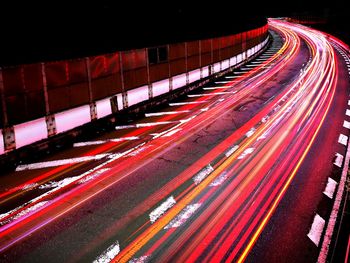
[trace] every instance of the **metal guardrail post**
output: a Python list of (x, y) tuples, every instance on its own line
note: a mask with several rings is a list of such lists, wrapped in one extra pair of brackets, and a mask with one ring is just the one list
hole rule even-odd
[(89, 57), (86, 57), (85, 60), (86, 71), (88, 79), (88, 84), (89, 100), (90, 112), (90, 116), (92, 121), (97, 119), (97, 115), (96, 102), (93, 101), (92, 87), (91, 78), (91, 74), (90, 61)]
[(186, 85), (190, 84), (189, 83), (189, 79), (188, 64), (188, 52), (187, 48), (188, 48), (187, 42), (185, 42), (185, 63), (186, 79)]
[(198, 49), (199, 55), (199, 61), (200, 75), (200, 79), (204, 78), (203, 77), (202, 64), (202, 60), (201, 45), (201, 40), (198, 41), (199, 45)]
[(150, 78), (150, 68), (149, 61), (148, 50), (149, 49), (145, 48), (146, 63), (147, 77), (148, 89), (148, 93), (149, 99), (152, 99), (153, 97), (153, 88)]
[(41, 68), (43, 85), (43, 89), (45, 105), (45, 109), (46, 113), (45, 120), (46, 121), (48, 137), (50, 137), (56, 134), (56, 125), (55, 118), (54, 114), (50, 114), (49, 100), (47, 86), (46, 70), (45, 63), (41, 63)]
[(173, 89), (173, 82), (172, 84), (173, 80), (171, 70), (170, 62), (169, 58), (170, 50), (170, 46), (168, 43), (167, 48), (167, 53), (168, 69), (169, 85), (169, 91), (172, 91)]
[(122, 52), (119, 52), (119, 56), (120, 70), (121, 84), (122, 94), (123, 108), (127, 108), (128, 106), (128, 101), (127, 94), (125, 90), (125, 85), (124, 81), (123, 68), (122, 56)]
[(15, 136), (14, 132), (14, 128), (13, 126), (9, 126), (8, 119), (6, 103), (4, 90), (3, 73), (1, 67), (0, 69), (0, 92), (2, 105), (3, 119), (3, 129), (2, 129), (4, 145), (5, 150), (12, 150), (16, 148)]

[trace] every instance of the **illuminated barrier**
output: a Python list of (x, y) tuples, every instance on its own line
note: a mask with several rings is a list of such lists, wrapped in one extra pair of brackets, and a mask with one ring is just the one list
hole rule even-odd
[[(63, 107), (71, 107), (71, 108), (33, 120), (14, 125), (5, 129), (0, 129), (0, 154), (29, 145), (54, 135), (66, 132), (88, 123), (95, 119), (100, 119), (119, 111), (168, 93), (172, 90), (178, 89), (210, 76), (238, 65), (258, 52), (267, 44), (268, 37), (262, 42), (236, 55), (214, 63), (203, 63), (204, 65), (193, 69), (196, 65), (200, 65), (197, 60), (192, 60), (191, 64), (186, 60), (183, 65), (186, 70), (181, 72), (181, 66), (173, 68), (181, 73), (155, 81), (150, 81), (150, 79), (158, 79), (162, 76), (170, 74), (162, 68), (155, 65), (153, 69), (149, 66), (149, 85), (139, 85), (140, 81), (137, 76), (147, 77), (146, 64), (141, 52), (121, 54), (120, 52), (112, 55), (110, 66), (103, 57), (87, 58), (85, 62), (82, 60), (48, 64), (45, 75), (45, 66), (33, 66), (27, 68), (19, 75), (14, 71), (15, 76), (24, 76), (23, 84), (25, 82), (26, 74), (30, 75), (35, 71), (39, 79), (42, 78), (44, 84), (38, 85), (30, 84), (34, 87), (43, 87), (43, 98), (48, 106), (50, 101), (50, 109), (54, 112)], [(94, 79), (95, 75), (102, 76), (117, 72), (117, 68), (122, 68), (121, 59), (128, 56), (129, 60), (131, 55), (135, 61), (139, 60), (143, 67), (138, 68), (128, 60), (124, 65), (125, 69), (124, 78), (119, 75), (113, 75), (118, 88), (110, 87), (114, 94), (106, 96), (106, 92), (102, 88), (111, 84), (104, 78)], [(60, 95), (62, 91), (70, 93), (73, 88), (77, 91), (75, 100), (90, 100), (89, 104), (74, 107), (64, 95)], [(64, 88), (64, 79), (78, 81)], [(194, 54), (192, 58), (198, 57), (189, 43), (187, 49)], [(127, 86), (135, 87), (125, 90), (123, 86), (126, 81)], [(86, 82), (86, 79), (93, 79), (94, 82)], [(57, 96), (61, 96), (59, 101), (55, 100)], [(94, 85), (98, 85), (98, 89), (94, 89)], [(101, 94), (93, 94), (97, 91)], [(104, 97), (99, 99), (92, 98)], [(16, 87), (19, 85), (12, 84)]]
[(4, 145), (4, 141), (3, 136), (2, 129), (0, 129), (0, 154), (3, 154), (5, 152)]

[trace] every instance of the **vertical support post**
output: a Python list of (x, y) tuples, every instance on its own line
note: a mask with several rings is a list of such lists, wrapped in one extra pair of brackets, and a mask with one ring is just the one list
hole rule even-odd
[(122, 53), (120, 50), (119, 55), (120, 71), (121, 82), (122, 94), (123, 108), (127, 108), (128, 106), (128, 101), (127, 94), (125, 90), (124, 76), (123, 71)]
[(2, 105), (3, 117), (3, 130), (2, 128), (3, 137), (4, 147), (6, 151), (12, 150), (16, 148), (15, 135), (13, 126), (9, 126), (7, 111), (5, 96), (4, 88), (3, 75), (2, 69), (0, 67), (0, 92)]
[(49, 101), (47, 85), (46, 70), (45, 63), (41, 63), (41, 68), (43, 85), (43, 89), (45, 105), (46, 116), (45, 117), (47, 128), (48, 137), (50, 137), (56, 134), (56, 127), (55, 118), (54, 114), (51, 114), (50, 112)]
[(187, 46), (187, 42), (185, 42), (185, 62), (186, 78), (186, 85), (190, 84), (189, 83), (189, 79), (188, 64), (188, 53)]
[(202, 59), (201, 44), (201, 40), (198, 41), (199, 45), (198, 49), (199, 51), (199, 59), (200, 75), (200, 79), (204, 78), (203, 77), (202, 64)]
[(153, 97), (153, 88), (150, 78), (150, 66), (149, 61), (148, 50), (149, 49), (145, 48), (146, 60), (147, 79), (148, 87), (148, 93), (149, 99), (152, 99)]
[(209, 66), (209, 75), (212, 75), (213, 73), (213, 62), (214, 58), (213, 53), (213, 40), (212, 38), (210, 42), (211, 48), (211, 62)]
[(2, 104), (2, 109), (3, 127), (7, 127), (8, 125), (8, 121), (7, 110), (5, 96), (4, 88), (3, 77), (3, 73), (1, 67), (0, 69), (0, 97)]
[(170, 50), (170, 46), (168, 43), (167, 48), (167, 54), (168, 68), (169, 84), (169, 91), (172, 91), (173, 89), (173, 80), (172, 75), (170, 62), (169, 58)]
[(97, 119), (97, 115), (96, 102), (93, 101), (92, 87), (91, 78), (91, 72), (90, 61), (89, 57), (86, 57), (85, 60), (85, 64), (88, 80), (88, 85), (89, 99), (90, 113), (91, 121), (95, 120)]

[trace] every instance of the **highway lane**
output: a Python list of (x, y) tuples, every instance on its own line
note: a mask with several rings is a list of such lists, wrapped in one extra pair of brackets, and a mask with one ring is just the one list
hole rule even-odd
[[(217, 258), (243, 260), (270, 218), (307, 153), (330, 108), (335, 90), (336, 72), (333, 61), (334, 56), (331, 48), (325, 41), (307, 33), (299, 32), (305, 40), (300, 40), (295, 33), (286, 26), (278, 25), (285, 40), (283, 47), (277, 45), (278, 54), (273, 56), (264, 64), (239, 71), (190, 95), (186, 105), (175, 104), (164, 110), (166, 114), (153, 115), (137, 122), (118, 127), (117, 131), (96, 139), (93, 145), (79, 146), (42, 161), (56, 160), (61, 157), (76, 161), (56, 167), (20, 171), (22, 176), (14, 181), (5, 176), (3, 180), (8, 183), (1, 195), (2, 209), (13, 210), (1, 219), (4, 223), (0, 235), (4, 259), (21, 258), (26, 261), (43, 259), (56, 251), (61, 252), (53, 261), (70, 261), (105, 259), (113, 254), (118, 262), (134, 258), (168, 260), (184, 258), (188, 260)], [(89, 161), (79, 161), (76, 156), (95, 157)], [(312, 57), (310, 61), (306, 43), (311, 51)], [(118, 141), (113, 138), (125, 138)]]

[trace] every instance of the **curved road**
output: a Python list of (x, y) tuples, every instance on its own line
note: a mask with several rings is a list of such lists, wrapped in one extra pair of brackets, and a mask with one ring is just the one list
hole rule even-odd
[(317, 262), (329, 216), (339, 182), (350, 128), (350, 118), (347, 114), (349, 82), (349, 59), (339, 43), (317, 31), (308, 28), (278, 20), (269, 20), (272, 42), (267, 50), (246, 65), (167, 106), (105, 133), (75, 144), (70, 148), (29, 164), (21, 164), (12, 172), (0, 177), (0, 261), (51, 262), (220, 262)]

